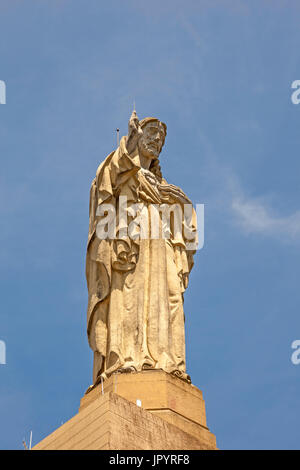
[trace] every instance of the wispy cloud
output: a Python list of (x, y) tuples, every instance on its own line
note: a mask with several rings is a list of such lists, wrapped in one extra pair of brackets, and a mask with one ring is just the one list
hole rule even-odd
[(298, 240), (300, 236), (300, 211), (297, 211), (292, 214), (284, 216), (277, 215), (272, 207), (268, 206), (262, 199), (257, 198), (257, 199), (234, 197), (232, 201), (231, 207), (235, 216), (237, 224), (248, 234), (255, 233), (262, 234), (274, 237), (279, 237), (286, 241), (287, 239), (292, 240)]
[(202, 171), (203, 177), (202, 186), (205, 197), (204, 201), (216, 214), (225, 213), (229, 216), (230, 225), (238, 229), (246, 235), (255, 234), (259, 236), (271, 237), (283, 242), (300, 242), (300, 209), (288, 212), (286, 208), (284, 214), (277, 203), (280, 194), (269, 193), (252, 196), (239, 177), (235, 172), (233, 168), (224, 165), (216, 153), (213, 142), (208, 139), (206, 135), (198, 130), (197, 135), (206, 157)]

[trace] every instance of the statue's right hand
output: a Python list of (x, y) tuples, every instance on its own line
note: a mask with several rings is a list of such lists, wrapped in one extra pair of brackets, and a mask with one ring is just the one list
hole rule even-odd
[(139, 120), (137, 116), (136, 111), (134, 110), (131, 115), (130, 120), (129, 118), (128, 128), (129, 132), (132, 131), (137, 131), (138, 129), (139, 124)]
[(127, 146), (127, 151), (130, 153), (134, 150), (137, 144), (139, 138), (143, 133), (143, 132), (139, 124), (139, 120), (137, 116), (136, 111), (134, 110), (129, 120), (128, 127), (128, 132), (127, 143), (126, 148)]

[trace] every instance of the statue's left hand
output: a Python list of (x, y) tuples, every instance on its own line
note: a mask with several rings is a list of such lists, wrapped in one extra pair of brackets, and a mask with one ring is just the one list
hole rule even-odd
[(159, 186), (159, 190), (162, 197), (162, 198), (166, 198), (170, 201), (179, 202), (183, 204), (192, 204), (190, 200), (180, 188), (171, 184), (162, 184), (160, 185)]

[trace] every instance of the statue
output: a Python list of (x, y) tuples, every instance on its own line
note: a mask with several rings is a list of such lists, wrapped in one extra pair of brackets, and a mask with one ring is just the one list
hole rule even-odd
[[(181, 189), (167, 182), (162, 175), (158, 159), (166, 138), (167, 129), (164, 123), (155, 118), (146, 118), (140, 121), (134, 110), (128, 124), (128, 136), (123, 136), (118, 147), (100, 165), (91, 186), (89, 232), (86, 262), (86, 273), (89, 297), (87, 316), (87, 331), (89, 344), (94, 352), (93, 387), (115, 372), (137, 372), (147, 369), (161, 369), (190, 383), (190, 378), (186, 371), (183, 296), (193, 264), (197, 236), (196, 229), (196, 215), (194, 209), (189, 217), (184, 216), (182, 209), (186, 206), (192, 207), (191, 202)], [(153, 225), (153, 213), (158, 214), (161, 208), (166, 209), (174, 207), (179, 209), (179, 225), (185, 229), (183, 234), (175, 232), (176, 217), (171, 217), (167, 228), (161, 213), (157, 219), (160, 230), (164, 229), (164, 235), (142, 236), (142, 231)], [(120, 207), (120, 200), (128, 202), (125, 211)], [(107, 216), (111, 206), (114, 219)], [(139, 221), (144, 213), (144, 228)], [(111, 221), (109, 229), (105, 232), (102, 227), (107, 227)]]

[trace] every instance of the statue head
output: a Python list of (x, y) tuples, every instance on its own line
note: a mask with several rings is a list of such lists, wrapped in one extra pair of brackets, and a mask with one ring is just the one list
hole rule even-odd
[(158, 159), (160, 153), (164, 144), (167, 132), (167, 128), (166, 124), (157, 119), (158, 118), (150, 117), (143, 119), (139, 122), (140, 127), (143, 131), (138, 141), (138, 146), (139, 152), (149, 159), (154, 160)]

